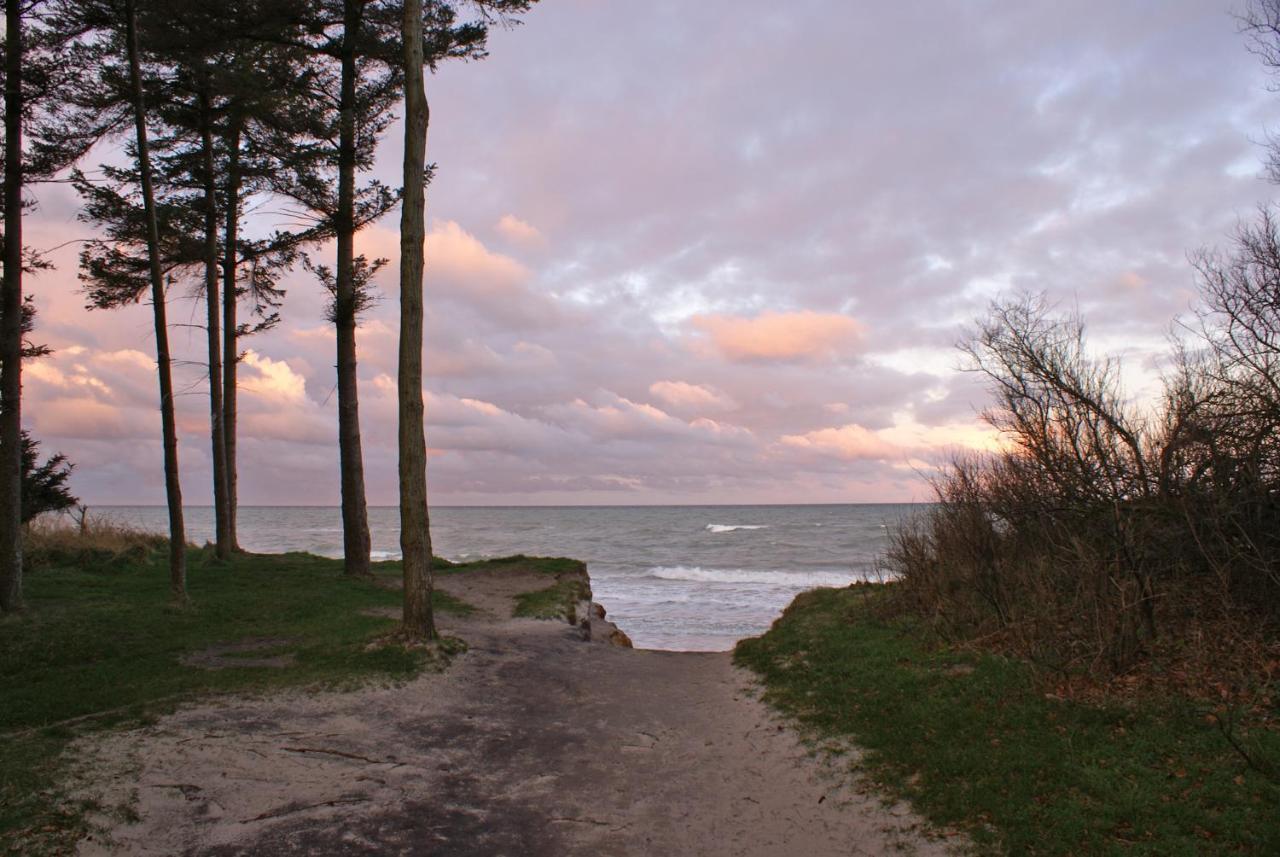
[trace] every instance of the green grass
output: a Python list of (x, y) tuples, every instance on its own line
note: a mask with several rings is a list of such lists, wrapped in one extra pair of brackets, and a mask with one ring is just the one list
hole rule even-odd
[[(411, 677), (427, 664), (427, 655), (400, 647), (368, 645), (394, 628), (396, 619), (367, 613), (399, 605), (401, 594), (392, 587), (397, 571), (391, 564), (378, 564), (374, 581), (342, 578), (340, 562), (303, 554), (239, 556), (223, 564), (202, 551), (189, 551), (189, 609), (170, 607), (163, 553), (122, 561), (56, 564), (29, 572), (26, 589), (28, 612), (0, 620), (0, 853), (33, 853), (43, 846), (61, 847), (75, 834), (82, 808), (64, 805), (56, 791), (60, 754), (68, 742), (87, 730), (140, 722), (196, 695), (221, 692), (258, 692), (286, 686), (348, 687), (367, 680), (398, 681)], [(284, 640), (245, 657), (291, 653), (295, 661), (286, 668), (232, 667), (214, 671), (182, 665), (182, 655), (249, 638)], [(437, 590), (433, 605), (443, 612), (470, 613), (471, 607)]]
[(513, 616), (540, 619), (568, 621), (572, 625), (576, 620), (577, 603), (581, 600), (590, 599), (590, 591), (581, 580), (569, 578), (557, 582), (546, 588), (516, 595)]
[(516, 555), (446, 569), (442, 574), (457, 573), (469, 569), (486, 567), (519, 572), (533, 572), (553, 577), (555, 582), (544, 588), (516, 595), (513, 617), (566, 621), (571, 624), (576, 623), (578, 602), (591, 600), (592, 594), (585, 564), (577, 560), (566, 558), (534, 558), (523, 555)]
[(439, 558), (433, 558), (433, 567), (439, 575), (459, 574), (477, 570), (495, 570), (538, 573), (559, 577), (565, 575), (586, 576), (586, 565), (579, 560), (561, 557), (532, 557), (521, 554), (508, 556), (492, 558), (466, 563), (455, 563)]
[[(938, 827), (965, 831), (982, 853), (1065, 855), (1139, 855), (1280, 854), (1280, 786), (1247, 766), (1208, 720), (1206, 708), (1177, 700), (1117, 706), (1092, 706), (1047, 697), (1026, 665), (996, 656), (961, 655), (926, 643), (918, 625), (880, 621), (869, 608), (870, 587), (819, 591), (800, 596), (765, 636), (739, 643), (735, 660), (757, 671), (765, 682), (767, 700), (821, 736), (849, 736), (868, 751), (864, 764), (870, 778), (910, 801)], [(1260, 758), (1280, 758), (1280, 734), (1258, 730), (1240, 737)]]

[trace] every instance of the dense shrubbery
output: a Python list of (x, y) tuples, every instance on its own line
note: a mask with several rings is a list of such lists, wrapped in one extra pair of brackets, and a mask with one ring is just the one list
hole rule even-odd
[(1055, 670), (1110, 676), (1125, 672), (1153, 651), (1173, 645), (1186, 657), (1213, 657), (1219, 670), (1253, 672), (1242, 681), (1273, 680), (1280, 609), (1280, 235), (1273, 215), (1265, 211), (1258, 224), (1241, 229), (1232, 255), (1203, 253), (1196, 260), (1203, 292), (1196, 322), (1171, 355), (1161, 403), (1144, 409), (1124, 397), (1117, 361), (1089, 356), (1079, 315), (1058, 313), (1041, 298), (1023, 297), (997, 304), (962, 346), (975, 368), (989, 377), (997, 404), (984, 415), (1006, 440), (1001, 452), (957, 458), (934, 480), (938, 504), (895, 534), (887, 562), (900, 579), (898, 607), (931, 617), (941, 631), (957, 639), (989, 637)]

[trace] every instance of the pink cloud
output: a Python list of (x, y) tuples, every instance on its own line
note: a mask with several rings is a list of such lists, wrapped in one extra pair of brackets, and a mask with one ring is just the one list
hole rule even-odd
[(753, 318), (717, 315), (698, 315), (689, 320), (693, 327), (709, 338), (710, 342), (723, 357), (733, 362), (816, 362), (832, 360), (851, 354), (860, 344), (864, 327), (859, 321), (846, 315), (808, 311), (791, 312), (765, 312)]
[(971, 422), (926, 426), (902, 414), (893, 426), (873, 431), (855, 423), (782, 436), (778, 443), (783, 447), (845, 461), (871, 460), (888, 462), (924, 470), (954, 450), (994, 451), (1000, 448), (1000, 437), (993, 429), (976, 419)]
[(708, 386), (679, 381), (658, 381), (649, 386), (649, 392), (669, 405), (678, 408), (702, 408), (725, 409), (733, 407), (734, 403), (727, 395)]
[(817, 453), (846, 461), (865, 460), (884, 460), (902, 457), (904, 451), (898, 446), (886, 440), (881, 433), (872, 431), (858, 424), (849, 424), (834, 428), (826, 428), (797, 435), (786, 435), (780, 438), (780, 444), (789, 448)]
[(511, 214), (504, 214), (497, 223), (495, 228), (499, 235), (511, 243), (522, 247), (531, 248), (542, 247), (545, 243), (545, 238), (539, 229), (527, 222)]

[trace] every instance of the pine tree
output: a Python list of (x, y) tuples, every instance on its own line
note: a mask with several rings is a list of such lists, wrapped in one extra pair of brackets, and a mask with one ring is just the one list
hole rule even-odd
[(23, 430), (21, 437), (22, 473), (21, 520), (24, 525), (37, 516), (49, 512), (60, 512), (76, 506), (79, 501), (71, 492), (67, 483), (74, 467), (62, 453), (53, 454), (43, 462), (39, 462), (39, 443)]
[[(400, 329), (398, 373), (400, 533), (403, 575), (403, 632), (408, 639), (430, 640), (436, 637), (431, 601), (433, 585), (426, 471), (425, 419), (423, 397), (423, 282), (424, 270), (426, 187), (430, 174), (425, 163), (430, 112), (423, 81), (424, 68), (448, 57), (482, 57), (490, 17), (459, 25), (453, 3), (404, 0), (402, 23), (402, 70), (405, 122), (402, 203), (400, 233)], [(528, 9), (530, 2), (476, 3), (482, 15), (504, 17)]]
[(30, 203), (23, 194), (31, 184), (47, 180), (78, 158), (113, 122), (109, 115), (82, 117), (72, 124), (65, 120), (65, 100), (84, 70), (94, 64), (95, 45), (75, 43), (76, 36), (50, 24), (57, 16), (58, 4), (29, 0), (23, 3), (7, 1), (2, 63), (5, 98), (4, 144), (3, 243), (3, 278), (0, 282), (0, 613), (22, 608), (23, 562), (21, 515), (22, 476), (21, 379), (23, 357), (30, 356), (24, 338), (33, 312), (24, 291), (24, 275), (47, 266), (23, 242), (23, 216)]
[[(191, 223), (191, 205), (181, 198), (169, 201), (158, 198), (151, 152), (151, 124), (156, 118), (149, 108), (148, 89), (161, 90), (160, 68), (143, 54), (140, 26), (163, 4), (162, 0), (87, 0), (64, 4), (62, 25), (71, 30), (92, 34), (92, 43), (101, 47), (102, 55), (96, 80), (85, 82), (84, 91), (75, 101), (82, 110), (114, 114), (133, 125), (129, 149), (135, 164), (131, 170), (103, 168), (115, 186), (95, 187), (80, 174), (75, 183), (88, 202), (85, 219), (105, 226), (110, 240), (93, 242), (82, 253), (82, 277), (89, 285), (91, 306), (108, 307), (151, 297), (160, 401), (165, 487), (169, 521), (169, 568), (171, 595), (177, 603), (186, 603), (186, 543), (179, 468), (176, 413), (167, 320), (166, 267), (200, 263), (202, 246), (187, 236), (200, 235), (200, 223)], [(123, 179), (136, 180), (137, 195), (123, 191)]]
[(405, 0), (403, 22), (404, 102), (405, 106), (402, 205), (400, 231), (400, 324), (398, 366), (398, 465), (400, 512), (400, 537), (403, 573), (403, 629), (407, 638), (429, 640), (437, 637), (431, 603), (432, 588), (430, 536), (426, 476), (425, 414), (422, 391), (423, 293), (425, 226), (426, 149), (429, 113), (423, 81), (424, 55), (421, 22), (423, 13), (421, 0)]
[(345, 574), (353, 576), (370, 575), (370, 547), (358, 405), (356, 334), (359, 312), (369, 298), (358, 277), (354, 240), (355, 232), (393, 207), (397, 196), (378, 181), (357, 189), (357, 171), (370, 167), (378, 138), (392, 120), (391, 112), (398, 90), (396, 71), (381, 60), (385, 55), (386, 11), (377, 4), (348, 0), (324, 0), (296, 5), (289, 14), (294, 25), (289, 32), (267, 31), (258, 34), (266, 40), (306, 51), (310, 59), (312, 105), (294, 129), (296, 146), (304, 136), (309, 144), (297, 147), (302, 157), (292, 160), (274, 179), (272, 189), (302, 204), (337, 239), (335, 266), (309, 265), (314, 272), (330, 271), (326, 284), (333, 296), (330, 315), (335, 326), (341, 486)]

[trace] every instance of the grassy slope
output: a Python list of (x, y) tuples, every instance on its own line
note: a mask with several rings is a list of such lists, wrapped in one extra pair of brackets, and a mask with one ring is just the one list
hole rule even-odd
[[(228, 564), (217, 563), (200, 551), (190, 551), (189, 589), (194, 607), (181, 611), (168, 606), (166, 570), (159, 552), (149, 559), (93, 563), (88, 567), (55, 567), (31, 572), (27, 582), (28, 613), (0, 621), (0, 852), (26, 853), (41, 830), (55, 843), (77, 824), (78, 812), (58, 807), (57, 795), (49, 791), (57, 777), (59, 752), (83, 730), (136, 722), (179, 700), (207, 692), (266, 690), (275, 687), (305, 685), (342, 686), (361, 680), (402, 680), (415, 674), (425, 663), (422, 655), (394, 647), (367, 647), (370, 640), (394, 628), (394, 619), (362, 614), (361, 610), (398, 606), (401, 594), (388, 586), (400, 573), (392, 564), (376, 565), (381, 581), (344, 580), (340, 562), (303, 554), (238, 557)], [(282, 638), (290, 642), (271, 648), (270, 653), (293, 652), (297, 663), (285, 669), (237, 668), (209, 671), (181, 665), (181, 654), (247, 638)], [(435, 605), (443, 611), (466, 612), (470, 607), (437, 591)]]
[[(844, 590), (821, 590), (800, 596), (765, 636), (738, 644), (736, 660), (758, 672), (765, 681), (767, 699), (822, 735), (852, 737), (868, 751), (867, 770), (873, 778), (909, 800), (936, 824), (966, 831), (983, 851), (1023, 854), (1280, 854), (1280, 787), (1246, 766), (1205, 717), (1206, 709), (1175, 700), (1125, 708), (1085, 706), (1046, 697), (1024, 665), (992, 656), (959, 655), (923, 645), (917, 627), (879, 622), (869, 611), (867, 587)], [(1280, 736), (1273, 732), (1243, 736), (1270, 759), (1280, 754)]]
[(576, 609), (579, 602), (591, 600), (592, 594), (585, 564), (578, 560), (567, 558), (531, 558), (521, 554), (482, 561), (464, 566), (456, 566), (442, 570), (440, 574), (449, 574), (469, 568), (481, 569), (485, 568), (516, 572), (531, 572), (546, 576), (553, 581), (546, 587), (517, 595), (513, 611), (515, 617), (568, 621), (571, 625), (577, 621)]

